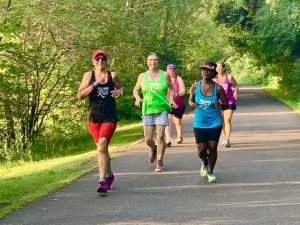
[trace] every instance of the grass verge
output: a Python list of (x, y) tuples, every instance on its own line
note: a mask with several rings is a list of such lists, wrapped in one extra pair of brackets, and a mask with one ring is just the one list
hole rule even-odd
[(263, 87), (264, 90), (269, 94), (273, 96), (285, 105), (287, 106), (295, 112), (296, 112), (299, 117), (300, 115), (300, 99), (296, 98), (292, 98), (284, 95), (278, 88), (272, 87)]
[[(2, 165), (0, 167), (0, 219), (14, 210), (20, 208), (33, 201), (51, 192), (68, 184), (83, 175), (97, 168), (97, 164), (95, 158), (97, 154), (95, 150), (95, 146), (88, 148), (86, 153), (82, 153), (77, 155), (67, 156), (53, 159), (43, 160), (36, 162), (19, 162)], [(135, 124), (133, 125), (123, 126), (116, 131), (111, 141), (109, 149), (112, 157), (116, 157), (118, 153), (122, 152), (141, 141), (143, 137), (143, 133), (141, 124)], [(91, 161), (95, 161), (92, 164)]]

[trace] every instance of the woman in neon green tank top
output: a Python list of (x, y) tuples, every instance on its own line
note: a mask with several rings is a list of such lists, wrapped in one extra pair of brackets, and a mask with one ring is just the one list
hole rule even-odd
[[(166, 147), (166, 143), (164, 138), (164, 134), (165, 128), (168, 124), (168, 111), (170, 111), (172, 107), (176, 107), (176, 106), (173, 100), (175, 93), (171, 80), (169, 76), (165, 71), (159, 70), (159, 58), (155, 53), (151, 53), (147, 59), (147, 63), (149, 70), (145, 72), (140, 74), (138, 78), (134, 89), (133, 94), (135, 98), (135, 104), (138, 108), (142, 104), (143, 121), (145, 140), (146, 144), (150, 147), (149, 163), (153, 163), (157, 155), (157, 160), (155, 172), (160, 172), (164, 171), (163, 164), (163, 158)], [(172, 96), (169, 103), (167, 97), (167, 92), (169, 88), (171, 90)], [(157, 144), (153, 139), (155, 129), (156, 127), (156, 136)], [(142, 88), (143, 99), (140, 97), (139, 92)]]

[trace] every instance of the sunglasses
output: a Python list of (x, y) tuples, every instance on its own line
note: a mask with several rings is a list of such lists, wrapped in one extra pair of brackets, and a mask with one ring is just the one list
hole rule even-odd
[(169, 69), (175, 69), (175, 65), (174, 64), (170, 64), (166, 67)]
[(98, 62), (99, 60), (103, 61), (103, 62), (107, 60), (106, 58), (107, 57), (101, 54), (99, 54), (93, 59), (96, 59), (94, 60)]
[(201, 70), (204, 71), (213, 72), (213, 70), (207, 68), (203, 68), (202, 66)]

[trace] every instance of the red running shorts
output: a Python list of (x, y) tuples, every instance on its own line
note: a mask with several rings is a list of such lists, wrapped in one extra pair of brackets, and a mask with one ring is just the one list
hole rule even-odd
[(93, 138), (95, 143), (97, 144), (100, 138), (106, 138), (108, 142), (109, 143), (115, 130), (116, 130), (117, 124), (117, 123), (110, 122), (98, 123), (88, 122), (88, 128)]

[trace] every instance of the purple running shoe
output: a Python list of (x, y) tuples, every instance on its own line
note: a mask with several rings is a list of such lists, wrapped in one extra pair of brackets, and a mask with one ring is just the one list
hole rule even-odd
[(107, 190), (110, 190), (112, 187), (112, 185), (115, 179), (115, 175), (113, 173), (112, 176), (106, 177)]
[(107, 182), (105, 181), (100, 181), (99, 184), (97, 191), (99, 193), (107, 193), (108, 187)]

